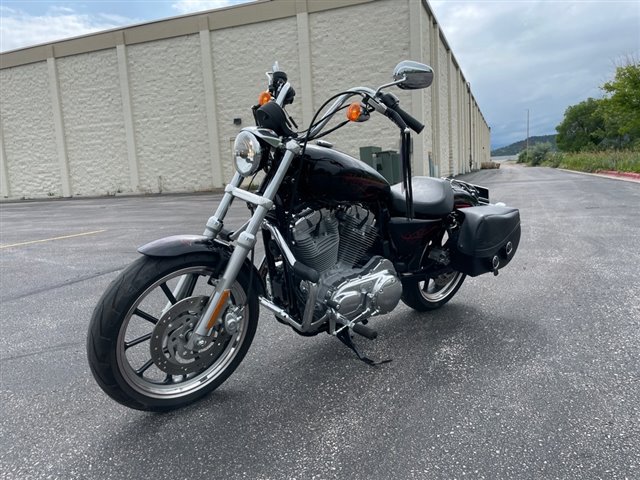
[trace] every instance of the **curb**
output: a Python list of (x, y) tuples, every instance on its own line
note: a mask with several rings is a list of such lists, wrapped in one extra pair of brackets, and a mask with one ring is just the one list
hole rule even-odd
[(629, 172), (605, 171), (601, 171), (594, 173), (585, 172), (565, 169), (557, 168), (560, 170), (565, 172), (598, 177), (624, 181), (636, 183), (640, 183), (640, 174)]
[(599, 170), (594, 173), (604, 175), (620, 177), (624, 177), (633, 179), (638, 180), (640, 181), (640, 173), (628, 172), (611, 171), (603, 170)]

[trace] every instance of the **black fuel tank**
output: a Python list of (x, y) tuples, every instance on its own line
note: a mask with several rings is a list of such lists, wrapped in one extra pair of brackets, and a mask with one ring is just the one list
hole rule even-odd
[(301, 199), (307, 201), (316, 200), (328, 203), (353, 202), (373, 203), (378, 201), (387, 202), (390, 195), (390, 185), (384, 177), (367, 164), (336, 150), (315, 145), (307, 145), (302, 167), (302, 173), (298, 189)]

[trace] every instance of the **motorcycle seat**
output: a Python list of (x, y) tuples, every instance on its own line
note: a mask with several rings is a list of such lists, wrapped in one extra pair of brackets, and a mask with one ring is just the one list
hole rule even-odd
[[(449, 182), (442, 179), (422, 176), (412, 177), (413, 201), (414, 213), (420, 217), (441, 217), (447, 215), (453, 210), (454, 202), (454, 194)], [(403, 191), (403, 184), (399, 183), (391, 186), (391, 203), (396, 215), (406, 215), (406, 197)]]

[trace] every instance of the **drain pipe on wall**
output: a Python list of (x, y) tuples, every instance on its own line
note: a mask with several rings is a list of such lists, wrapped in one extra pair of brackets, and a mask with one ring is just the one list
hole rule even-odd
[(473, 164), (472, 155), (472, 114), (471, 99), (471, 95), (470, 82), (467, 82), (468, 95), (469, 99), (469, 170), (471, 173)]

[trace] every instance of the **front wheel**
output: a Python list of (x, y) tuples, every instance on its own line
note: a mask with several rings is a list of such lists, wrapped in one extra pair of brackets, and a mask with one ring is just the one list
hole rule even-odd
[(432, 278), (425, 278), (424, 281), (415, 280), (404, 283), (403, 288), (402, 300), (405, 304), (414, 309), (421, 312), (432, 310), (439, 308), (449, 301), (456, 293), (465, 279), (466, 275), (460, 272), (452, 271), (453, 272), (444, 273)]
[(229, 305), (221, 320), (215, 325), (206, 345), (198, 350), (189, 352), (185, 346), (217, 282), (217, 274), (225, 269), (217, 255), (208, 253), (192, 253), (174, 257), (141, 257), (121, 273), (111, 284), (100, 300), (93, 313), (87, 339), (87, 351), (91, 370), (100, 387), (110, 396), (121, 404), (135, 409), (162, 411), (181, 407), (202, 397), (222, 384), (238, 366), (248, 350), (256, 331), (258, 319), (258, 305), (257, 294), (249, 289), (250, 283), (249, 273), (243, 269), (232, 286)]

